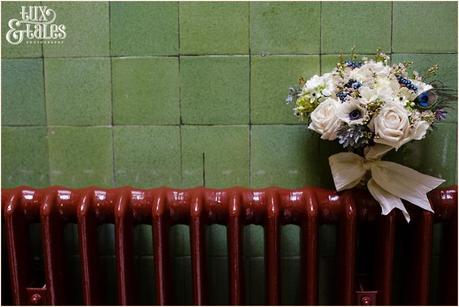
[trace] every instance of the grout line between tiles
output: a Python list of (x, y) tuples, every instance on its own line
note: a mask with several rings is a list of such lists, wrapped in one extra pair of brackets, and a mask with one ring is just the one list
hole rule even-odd
[[(41, 56), (42, 62), (42, 66), (43, 88), (44, 110), (45, 115), (45, 119), (46, 137), (47, 156), (48, 166), (48, 184), (51, 184), (52, 180), (51, 179), (51, 173), (52, 175), (51, 168), (50, 152), (49, 141), (49, 132), (47, 102), (46, 80), (45, 63), (44, 46), (45, 45), (41, 44), (41, 49), (42, 54)], [(22, 127), (24, 126), (23, 124)], [(37, 126), (40, 127), (42, 126)]]
[[(117, 180), (116, 181), (115, 148), (114, 125), (114, 106), (113, 99), (114, 101), (113, 88), (114, 90), (113, 83), (113, 58), (114, 57), (110, 56), (110, 84), (111, 90), (110, 88), (111, 116), (111, 125), (109, 126), (111, 131), (112, 145), (112, 182), (113, 186), (116, 186)], [(111, 45), (112, 47), (111, 41), (112, 37), (111, 28), (111, 5), (112, 4), (108, 3), (108, 25), (109, 29), (108, 30), (109, 38), (108, 45), (109, 53), (111, 56)]]
[(248, 40), (249, 46), (248, 44), (249, 50), (249, 77), (248, 81), (249, 83), (249, 91), (248, 96), (249, 94), (248, 100), (249, 104), (248, 109), (249, 107), (249, 126), (248, 124), (249, 131), (248, 138), (249, 136), (248, 144), (249, 142), (248, 150), (249, 166), (248, 164), (249, 169), (248, 171), (249, 179), (248, 177), (249, 187), (253, 186), (252, 185), (252, 103), (251, 99), (252, 93), (252, 86), (251, 82), (252, 78), (252, 70), (251, 72), (252, 65), (251, 38), (252, 40), (251, 33), (251, 7), (252, 7), (251, 3), (248, 3)]
[[(334, 52), (318, 53), (283, 53), (263, 54), (259, 53), (247, 54), (212, 54), (192, 55), (180, 54), (176, 55), (172, 55), (130, 56), (82, 56), (60, 57), (47, 57), (48, 60), (61, 59), (104, 59), (108, 58), (119, 59), (142, 59), (169, 58), (192, 57), (248, 57), (252, 56), (259, 57), (284, 57), (307, 56), (340, 55), (339, 51)], [(395, 54), (424, 55), (457, 55), (459, 52), (392, 52)], [(42, 57), (26, 57), (2, 57), (1, 60), (10, 60), (41, 59)], [(360, 52), (360, 54), (373, 54), (375, 51), (365, 52)]]
[[(248, 36), (249, 58), (249, 80), (248, 78), (249, 86), (249, 91), (248, 95), (249, 103), (249, 126), (248, 124), (249, 132), (249, 144), (248, 148), (249, 168), (248, 172), (249, 178), (248, 177), (249, 187), (253, 186), (252, 185), (252, 107), (251, 100), (252, 86), (251, 82), (252, 76), (252, 72), (251, 70), (252, 66), (251, 43), (252, 43), (251, 30), (252, 25), (251, 24), (251, 10), (252, 6), (250, 2), (248, 4)], [(250, 262), (249, 260), (247, 273), (246, 279), (249, 275), (251, 270)], [(250, 239), (250, 229), (248, 229), (248, 236)], [(245, 239), (245, 236), (243, 236), (243, 243)], [(251, 291), (246, 291), (248, 295)]]
[(394, 31), (393, 22), (394, 7), (394, 3), (392, 0), (391, 3), (391, 24), (390, 41), (390, 54), (392, 59), (393, 49), (393, 29)]
[(180, 2), (177, 2), (177, 32), (178, 54), (179, 52), (178, 59), (178, 92), (179, 116), (179, 135), (180, 141), (179, 139), (180, 157), (180, 181), (182, 185), (184, 179), (183, 176), (183, 140), (182, 127), (183, 123), (182, 114), (182, 102), (181, 98), (182, 94), (181, 90), (182, 86), (181, 70), (180, 41)]
[(319, 5), (319, 74), (322, 75), (322, 6), (323, 2), (321, 1)]

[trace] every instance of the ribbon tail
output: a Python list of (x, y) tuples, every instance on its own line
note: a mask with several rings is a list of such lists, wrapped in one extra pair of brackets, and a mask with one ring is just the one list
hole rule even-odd
[(401, 210), (404, 216), (408, 223), (410, 222), (410, 217), (401, 199), (390, 193), (377, 184), (373, 178), (368, 181), (367, 186), (370, 193), (380, 205), (382, 209), (382, 214), (385, 215), (389, 214), (394, 208)]
[(427, 211), (434, 212), (427, 197), (426, 193), (440, 185), (445, 180), (423, 174), (405, 166), (395, 163), (387, 161), (378, 161), (372, 168), (372, 177), (378, 185), (388, 192), (399, 198), (406, 200), (415, 205)]

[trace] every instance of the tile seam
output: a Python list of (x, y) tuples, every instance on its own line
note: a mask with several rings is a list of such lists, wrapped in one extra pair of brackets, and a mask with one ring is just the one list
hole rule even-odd
[(109, 126), (111, 132), (112, 152), (112, 183), (115, 187), (117, 183), (116, 176), (115, 142), (114, 121), (114, 101), (113, 89), (114, 91), (113, 82), (113, 57), (111, 56), (112, 52), (112, 43), (111, 20), (111, 4), (112, 3), (108, 2), (108, 33), (109, 37), (108, 44), (108, 52), (110, 60), (110, 102), (111, 122)]
[(249, 64), (249, 72), (248, 70), (249, 78), (248, 80), (249, 84), (249, 91), (248, 95), (249, 95), (248, 99), (249, 107), (248, 105), (249, 111), (249, 122), (248, 127), (249, 131), (248, 136), (248, 155), (249, 163), (248, 168), (249, 166), (248, 174), (249, 178), (248, 179), (249, 187), (253, 186), (252, 185), (252, 100), (252, 86), (251, 82), (252, 76), (252, 38), (251, 34), (252, 26), (251, 14), (252, 10), (252, 5), (249, 1), (248, 6), (248, 30)]
[(178, 56), (177, 55), (178, 63), (178, 92), (179, 116), (179, 138), (180, 160), (180, 184), (182, 185), (184, 180), (183, 173), (183, 139), (182, 128), (183, 124), (182, 111), (182, 87), (181, 64), (181, 57), (180, 34), (181, 34), (180, 27), (180, 2), (177, 2), (177, 34), (178, 52), (177, 50)]
[[(41, 44), (41, 49), (42, 54), (41, 56), (42, 62), (42, 66), (43, 88), (43, 93), (44, 105), (45, 119), (46, 139), (47, 155), (48, 155), (47, 159), (48, 163), (48, 175), (47, 173), (48, 180), (48, 184), (52, 184), (51, 174), (52, 176), (51, 167), (50, 151), (49, 140), (49, 135), (48, 114), (47, 101), (48, 101), (47, 97), (46, 84), (46, 76), (45, 61), (44, 46), (45, 45)], [(42, 126), (38, 126), (36, 127), (40, 127)], [(39, 3), (42, 4), (42, 2)], [(2, 127), (3, 129), (3, 124)]]

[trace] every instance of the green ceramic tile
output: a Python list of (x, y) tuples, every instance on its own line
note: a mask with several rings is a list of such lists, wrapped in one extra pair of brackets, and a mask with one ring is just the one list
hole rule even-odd
[(79, 255), (64, 255), (64, 264), (65, 272), (64, 270), (65, 278), (65, 286), (67, 289), (71, 289), (71, 291), (66, 291), (66, 300), (68, 304), (77, 305), (84, 305), (83, 298), (82, 282), (81, 265), (81, 261)]
[(404, 52), (408, 53), (412, 52), (425, 53), (457, 52), (457, 3), (453, 2), (444, 2), (437, 1), (433, 2), (393, 2), (393, 44), (392, 48), (394, 52)]
[(443, 244), (442, 240), (444, 233), (445, 235), (444, 228), (444, 224), (440, 223), (436, 223), (434, 224), (433, 225), (433, 235), (432, 254), (434, 256), (440, 256), (442, 251), (442, 244)]
[(102, 289), (101, 294), (102, 300), (104, 304), (109, 305), (117, 305), (117, 283), (116, 264), (116, 260), (114, 256), (110, 256), (108, 257), (99, 257), (98, 267), (100, 279), (100, 285)]
[(172, 226), (169, 233), (169, 245), (171, 249), (171, 254), (175, 257), (186, 256), (190, 256), (190, 238), (189, 225), (178, 224)]
[(208, 260), (208, 268), (207, 266), (208, 274), (208, 305), (229, 305), (229, 294), (228, 257), (209, 257)]
[(48, 152), (46, 132), (46, 128), (36, 127), (16, 127), (12, 128), (6, 127), (2, 127), (1, 163), (2, 169), (1, 177), (2, 181), (2, 188), (12, 187), (22, 185), (29, 185), (35, 187), (44, 187), (49, 185), (48, 169)]
[(16, 60), (2, 60), (2, 89), (1, 93), (2, 103), (2, 125), (44, 125), (46, 122), (44, 92), (43, 69), (43, 61), (40, 59), (20, 59)]
[(98, 226), (97, 230), (98, 242), (98, 254), (102, 256), (106, 256), (115, 255), (115, 231), (114, 224), (103, 224), (99, 226)]
[(189, 187), (201, 185), (218, 188), (236, 186), (236, 185), (247, 186), (249, 181), (249, 130), (247, 126), (182, 126), (182, 155), (183, 183), (184, 187)]
[(147, 224), (141, 224), (134, 227), (134, 244), (133, 242), (135, 254), (137, 256), (144, 257), (145, 255), (149, 256), (153, 255), (153, 247), (152, 230), (152, 226)]
[(354, 46), (358, 52), (375, 52), (377, 48), (381, 48), (385, 51), (390, 51), (391, 45), (391, 2), (357, 2), (322, 2), (322, 53), (332, 53), (349, 52)]
[(318, 144), (319, 140), (318, 136), (311, 131), (304, 125), (276, 125), (264, 126), (256, 125), (252, 127), (251, 152), (251, 185), (255, 187), (263, 187), (275, 185), (288, 188), (297, 188), (305, 186), (309, 186), (318, 185), (320, 176), (316, 171)]
[(178, 53), (178, 4), (175, 2), (112, 2), (110, 5), (111, 54), (117, 56), (127, 55), (132, 56), (155, 55), (172, 55)]
[(173, 266), (173, 280), (174, 286), (172, 290), (172, 305), (192, 305), (192, 300), (191, 263), (191, 257), (181, 257), (179, 258), (175, 258), (172, 260)]
[(111, 121), (111, 90), (110, 59), (97, 58), (87, 58), (83, 59), (45, 59), (45, 73), (47, 117), (49, 125), (79, 126), (94, 125), (108, 125)]
[(393, 151), (388, 154), (383, 160), (393, 161), (414, 169), (425, 174), (445, 179), (447, 181), (441, 185), (445, 187), (457, 184), (457, 124), (453, 123), (447, 123), (443, 124), (439, 123), (433, 131), (427, 134), (425, 139), (418, 141), (412, 141), (402, 146), (397, 152)]
[(291, 2), (287, 3), (273, 2), (255, 2), (251, 4), (250, 14), (251, 34), (251, 53), (276, 54), (314, 54), (319, 53), (320, 45), (320, 2)]
[(30, 251), (32, 258), (37, 259), (35, 258), (40, 258), (41, 262), (43, 257), (42, 241), (41, 224), (39, 223), (31, 223), (28, 227), (28, 238), (30, 246)]
[(78, 255), (80, 251), (79, 246), (78, 232), (78, 228), (77, 224), (65, 224), (64, 226), (64, 230), (63, 234), (64, 240), (63, 248), (66, 254), (69, 255)]
[(296, 225), (290, 224), (291, 225), (286, 225), (281, 228), (281, 256), (300, 256), (300, 227)]
[(157, 294), (155, 284), (155, 268), (154, 261), (153, 257), (141, 257), (135, 259), (135, 286), (136, 294), (134, 298), (135, 299), (134, 303), (141, 305), (156, 305), (155, 299)]
[[(394, 54), (392, 57), (392, 62), (395, 63), (406, 61), (414, 61), (413, 69), (418, 71), (419, 73), (424, 74), (428, 68), (437, 63), (439, 66), (438, 74), (429, 81), (438, 80), (444, 83), (446, 87), (452, 88), (457, 90), (458, 74), (457, 65), (458, 67), (457, 54)], [(457, 101), (453, 101), (449, 103), (451, 107), (445, 122), (457, 122)]]
[(113, 185), (113, 163), (112, 136), (111, 129), (103, 127), (56, 127), (48, 129), (50, 170), (51, 185), (62, 185), (72, 187), (80, 187), (94, 185), (108, 187)]
[(319, 283), (318, 287), (319, 291), (319, 305), (336, 305), (336, 285), (337, 287), (336, 278), (336, 259), (333, 257), (319, 257)]
[(44, 4), (55, 10), (57, 16), (56, 23), (65, 25), (66, 29), (66, 38), (62, 40), (62, 44), (43, 44), (44, 57), (51, 57), (101, 56), (109, 56), (109, 9), (108, 2), (45, 2)]
[(244, 273), (243, 280), (244, 278), (243, 285), (244, 292), (245, 298), (244, 303), (248, 305), (251, 300), (252, 295), (250, 285), (250, 277), (251, 273), (250, 266), (250, 260), (253, 258), (247, 257), (243, 257), (243, 265)]
[(181, 111), (183, 123), (188, 124), (247, 124), (249, 121), (249, 58), (245, 56), (224, 57), (218, 56), (216, 57), (185, 57), (181, 58), (180, 68), (181, 80)]
[(335, 255), (336, 253), (337, 241), (337, 229), (336, 225), (330, 224), (324, 224), (319, 227), (319, 255), (322, 257), (330, 257)]
[(226, 3), (208, 2), (180, 2), (180, 49), (182, 54), (247, 54), (249, 50), (249, 3), (239, 2)]
[(1, 50), (3, 58), (15, 58), (38, 57), (42, 57), (42, 48), (41, 44), (33, 43), (33, 41), (29, 41), (32, 42), (27, 44), (28, 40), (24, 38), (20, 43), (12, 38), (12, 41), (14, 44), (9, 43), (6, 38), (8, 31), (12, 30), (11, 34), (14, 33), (14, 30), (23, 30), (25, 26), (16, 27), (10, 28), (8, 25), (9, 21), (15, 19), (22, 20), (20, 13), (22, 6), (32, 6), (37, 5), (37, 2), (1, 2), (1, 15), (2, 19), (1, 23), (2, 33), (2, 46)]
[(442, 282), (441, 277), (440, 269), (441, 265), (441, 257), (433, 255), (432, 258), (430, 274), (430, 305), (439, 305), (442, 298), (440, 295), (443, 289), (441, 287)]
[(281, 305), (300, 305), (303, 301), (304, 291), (301, 286), (302, 273), (301, 268), (301, 261), (299, 257), (291, 257), (287, 258), (281, 258)]
[(138, 187), (174, 186), (180, 182), (180, 140), (179, 127), (173, 126), (138, 126), (134, 127), (114, 127), (114, 148), (115, 170), (116, 184), (121, 186), (124, 185), (130, 185)]
[(256, 258), (250, 258), (249, 275), (249, 283), (248, 287), (249, 287), (250, 296), (246, 300), (249, 305), (266, 305), (265, 294), (265, 265), (264, 260), (261, 256)]
[(179, 96), (179, 70), (177, 58), (129, 58), (113, 59), (112, 64), (113, 88), (113, 115), (115, 124), (142, 125), (180, 124)]
[(300, 77), (307, 79), (311, 77), (315, 74), (319, 74), (319, 56), (253, 56), (251, 64), (251, 122), (255, 124), (276, 123), (297, 123), (298, 119), (293, 114), (293, 105), (285, 103), (289, 87), (297, 85)]
[(253, 225), (248, 225), (244, 227), (244, 232), (243, 253), (248, 257), (264, 257), (264, 230), (263, 226), (257, 225)]
[[(319, 139), (319, 152), (315, 160), (317, 172), (321, 175), (320, 178), (320, 185), (322, 188), (335, 189), (335, 188), (330, 168), (329, 164), (328, 157), (334, 154), (344, 151), (343, 147), (336, 141), (327, 141)], [(319, 134), (313, 132), (317, 135)]]
[(206, 228), (207, 242), (207, 250), (206, 252), (209, 257), (215, 256), (228, 256), (227, 245), (227, 227), (223, 225), (214, 224), (210, 225)]

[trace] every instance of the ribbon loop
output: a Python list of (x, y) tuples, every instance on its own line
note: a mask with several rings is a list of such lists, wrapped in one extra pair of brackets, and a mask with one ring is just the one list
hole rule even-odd
[(375, 146), (366, 152), (365, 158), (353, 153), (347, 152), (335, 154), (329, 157), (329, 162), (336, 189), (339, 191), (350, 189), (358, 185), (368, 171), (371, 173), (371, 178), (367, 184), (368, 190), (381, 206), (383, 215), (387, 214), (395, 208), (400, 209), (408, 222), (410, 221), (410, 217), (401, 199), (403, 199), (425, 210), (433, 212), (428, 199), (426, 193), (440, 185), (445, 180), (423, 174), (405, 166), (392, 162), (380, 160), (383, 155), (389, 151), (388, 146), (381, 145)]

